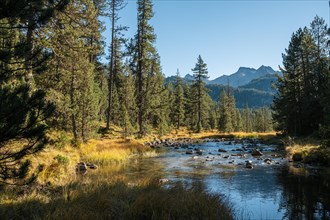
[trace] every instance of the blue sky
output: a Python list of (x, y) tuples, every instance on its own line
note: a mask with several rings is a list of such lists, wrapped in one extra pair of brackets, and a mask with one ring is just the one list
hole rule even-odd
[[(222, 75), (235, 73), (240, 66), (257, 68), (262, 65), (266, 65), (278, 70), (278, 65), (282, 65), (282, 54), (287, 47), (292, 33), (301, 27), (308, 26), (316, 15), (323, 17), (329, 24), (329, 1), (292, 1), (277, 0), (269, 1), (260, 1), (234, 0), (230, 1), (216, 0), (211, 1), (185, 0), (178, 1), (174, 0), (154, 0), (154, 18), (149, 22), (153, 25), (157, 38), (155, 45), (160, 55), (163, 72), (166, 76), (174, 75), (179, 68), (181, 76), (190, 73), (195, 64), (199, 53), (207, 64), (210, 78), (213, 79)], [(119, 23), (129, 27), (126, 36), (133, 37), (136, 31), (136, 1), (129, 0), (126, 7), (121, 11)], [(103, 34), (108, 46), (110, 38), (110, 20), (105, 19), (106, 30)]]

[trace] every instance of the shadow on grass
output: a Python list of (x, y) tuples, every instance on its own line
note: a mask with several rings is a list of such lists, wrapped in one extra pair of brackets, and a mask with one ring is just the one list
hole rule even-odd
[(232, 209), (218, 196), (209, 194), (199, 188), (186, 189), (181, 183), (171, 188), (165, 188), (155, 184), (144, 186), (128, 186), (122, 183), (114, 184), (103, 184), (96, 187), (86, 189), (82, 185), (74, 193), (66, 192), (67, 196), (63, 196), (57, 199), (48, 201), (44, 201), (37, 196), (22, 200), (18, 202), (7, 204), (3, 202), (0, 205), (0, 213), (1, 219), (99, 219), (224, 219), (233, 219)]

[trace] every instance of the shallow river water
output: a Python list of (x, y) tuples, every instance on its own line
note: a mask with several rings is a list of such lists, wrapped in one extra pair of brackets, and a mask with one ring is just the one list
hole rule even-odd
[[(169, 147), (167, 151), (154, 158), (135, 159), (119, 171), (127, 177), (131, 184), (146, 177), (161, 178), (165, 178), (169, 180), (165, 186), (171, 186), (177, 182), (181, 182), (188, 186), (199, 185), (210, 193), (220, 194), (224, 196), (229, 203), (233, 206), (235, 213), (236, 219), (330, 219), (330, 174), (329, 169), (324, 169), (316, 167), (307, 167), (301, 164), (295, 163), (290, 163), (282, 157), (281, 153), (276, 151), (275, 147), (258, 144), (253, 146), (259, 148), (264, 155), (256, 157), (251, 156), (251, 149), (243, 147), (243, 143), (234, 144), (227, 141), (221, 141), (219, 142), (207, 142), (186, 146), (186, 148), (177, 148)], [(246, 161), (252, 162), (253, 166), (252, 169), (245, 168)], [(202, 155), (197, 155), (196, 151), (202, 151)], [(219, 152), (220, 148), (228, 152)], [(187, 151), (194, 154), (186, 154)]]

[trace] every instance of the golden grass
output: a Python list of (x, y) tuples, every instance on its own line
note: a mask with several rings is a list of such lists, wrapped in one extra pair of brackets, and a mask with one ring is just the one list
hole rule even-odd
[(106, 165), (114, 163), (119, 163), (126, 162), (130, 158), (137, 155), (143, 155), (144, 153), (149, 156), (152, 154), (150, 148), (145, 146), (137, 141), (133, 140), (128, 141), (123, 139), (101, 139), (97, 140), (93, 139), (84, 144), (81, 147), (81, 154), (82, 160), (87, 162), (94, 163), (101, 165)]
[[(162, 136), (161, 138), (164, 139), (171, 138), (169, 139), (186, 138), (196, 139), (213, 138), (231, 137), (234, 138), (256, 138), (267, 139), (272, 138), (276, 136), (276, 132), (268, 132), (264, 133), (252, 132), (240, 132), (222, 133), (217, 130), (213, 130), (203, 131), (199, 133), (190, 132), (187, 128), (183, 127), (178, 130), (175, 129), (171, 131), (171, 132), (167, 134)], [(160, 137), (155, 133), (153, 133), (143, 138), (137, 140), (141, 142), (141, 143), (145, 142), (149, 142)]]
[(318, 164), (326, 166), (330, 166), (330, 149), (322, 146), (320, 140), (312, 138), (306, 137), (304, 138), (293, 139), (291, 138), (286, 138), (284, 141), (286, 148), (285, 146), (285, 150), (287, 153), (287, 157), (292, 158), (296, 157), (301, 158), (303, 162), (308, 163)]
[(304, 157), (308, 155), (311, 152), (320, 148), (320, 144), (318, 140), (313, 139), (309, 138), (305, 138), (293, 139), (289, 137), (287, 139), (286, 137), (283, 141), (286, 147), (285, 146), (285, 151), (287, 152), (289, 156), (291, 156), (297, 153), (304, 155), (302, 156)]

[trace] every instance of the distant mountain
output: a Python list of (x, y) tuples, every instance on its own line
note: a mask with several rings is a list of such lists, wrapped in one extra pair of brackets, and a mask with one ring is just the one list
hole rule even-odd
[[(258, 108), (271, 105), (274, 97), (274, 93), (260, 90), (252, 88), (234, 88), (230, 87), (230, 90), (234, 92), (233, 93), (235, 98), (235, 103), (237, 108), (244, 108), (247, 106), (250, 108)], [(228, 86), (221, 85), (209, 84), (205, 86), (210, 90), (209, 94), (214, 101), (219, 101), (219, 96), (221, 91), (228, 88), (226, 87)]]
[(276, 88), (275, 90), (274, 85), (277, 81), (278, 80), (276, 75), (274, 74), (269, 74), (265, 75), (260, 77), (261, 78), (254, 79), (245, 85), (240, 86), (237, 88), (246, 89), (256, 89), (262, 91), (271, 93), (275, 94), (276, 92)]
[[(190, 83), (194, 80), (194, 76), (190, 74), (186, 74), (182, 79), (185, 83)], [(170, 82), (174, 83), (175, 81), (175, 77), (177, 76), (169, 76), (171, 77), (167, 77), (165, 80), (165, 83), (169, 83)], [(208, 79), (205, 79), (203, 80), (207, 85), (210, 81)]]
[(186, 74), (183, 79), (187, 81), (193, 81), (194, 79), (193, 75), (189, 74)]
[[(189, 82), (190, 82), (194, 80), (194, 76), (190, 74), (186, 74), (184, 78), (183, 79)], [(210, 81), (208, 79), (203, 79), (203, 80), (207, 85)]]
[(272, 67), (266, 66), (262, 66), (257, 69), (257, 70), (253, 68), (241, 67), (238, 70), (238, 71), (230, 75), (224, 75), (217, 78), (213, 80), (209, 81), (209, 84), (218, 84), (227, 85), (229, 82), (229, 85), (233, 87), (237, 87), (248, 84), (250, 82), (255, 79), (259, 78), (266, 75), (278, 73), (271, 68)]
[(210, 81), (210, 84), (219, 84), (226, 85), (229, 83), (230, 86), (236, 87), (242, 85), (243, 85), (249, 82), (253, 79), (257, 78), (259, 78), (254, 76), (256, 72), (256, 70), (252, 68), (242, 67), (240, 67), (237, 72), (234, 73), (230, 75), (224, 75), (219, 77), (215, 79)]
[[(220, 91), (224, 89), (227, 89), (228, 81), (229, 80), (230, 89), (233, 91), (236, 102), (236, 107), (241, 108), (245, 108), (247, 105), (251, 108), (257, 108), (265, 106), (270, 106), (273, 100), (276, 91), (273, 85), (277, 82), (277, 78), (276, 74), (282, 74), (279, 72), (275, 71), (270, 67), (266, 66), (262, 66), (257, 69), (244, 67), (240, 67), (236, 73), (219, 77), (213, 80), (205, 80), (206, 86), (209, 90), (209, 94), (214, 101), (218, 101), (219, 97)], [(194, 79), (192, 75), (188, 74), (183, 77), (183, 83), (190, 84)], [(175, 81), (175, 76), (171, 76), (166, 78), (166, 83), (173, 82)]]

